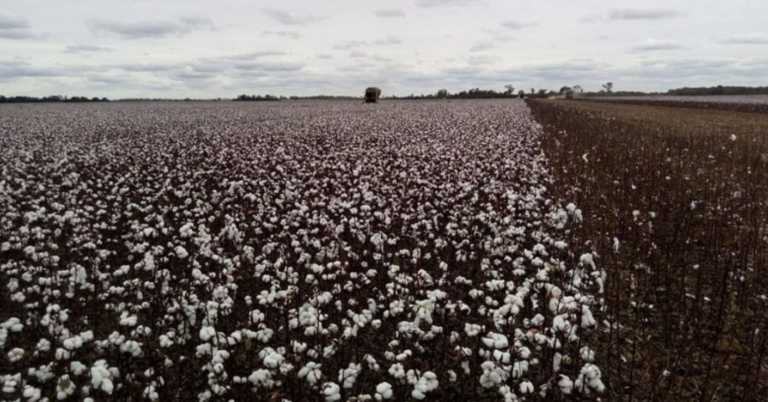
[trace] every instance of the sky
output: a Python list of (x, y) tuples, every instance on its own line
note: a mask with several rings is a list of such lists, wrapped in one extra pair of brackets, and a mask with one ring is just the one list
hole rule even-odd
[(443, 88), (453, 92), (473, 88), (504, 90), (506, 84), (525, 90), (579, 85), (588, 90), (599, 90), (602, 83), (613, 81), (615, 90), (663, 91), (684, 86), (739, 85), (768, 86), (768, 1), (762, 0), (611, 0), (321, 0), (248, 1), (244, 0), (111, 0), (0, 0), (0, 94), (40, 96), (55, 94), (117, 98), (145, 97), (164, 98), (231, 98), (241, 94), (310, 95), (361, 95), (366, 86), (377, 85), (385, 96), (431, 93)]

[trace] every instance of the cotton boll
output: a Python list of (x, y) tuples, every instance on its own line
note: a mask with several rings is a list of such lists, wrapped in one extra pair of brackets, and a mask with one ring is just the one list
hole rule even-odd
[(420, 377), (418, 379), (411, 394), (413, 398), (420, 400), (425, 398), (427, 393), (431, 392), (438, 387), (439, 383), (435, 374), (431, 371), (427, 371)]
[(392, 386), (387, 382), (382, 382), (377, 385), (375, 397), (377, 401), (385, 400), (389, 400), (393, 397), (393, 393)]
[(25, 353), (24, 349), (18, 348), (12, 348), (7, 354), (8, 360), (12, 363), (18, 362), (24, 358)]
[(254, 386), (258, 387), (263, 386), (267, 386), (270, 382), (272, 374), (269, 370), (265, 369), (258, 369), (251, 374), (248, 378), (248, 381), (252, 383)]
[(189, 255), (189, 254), (186, 249), (182, 246), (177, 246), (174, 248), (174, 252), (177, 258), (182, 259), (186, 259)]
[(313, 362), (308, 362), (298, 373), (298, 378), (306, 378), (307, 382), (311, 384), (317, 383), (320, 379), (322, 375), (320, 368), (323, 365)]
[(573, 387), (573, 382), (569, 377), (564, 375), (560, 375), (559, 380), (557, 384), (559, 389), (562, 393), (566, 395), (570, 395), (572, 391)]
[(209, 341), (211, 339), (216, 336), (216, 332), (214, 328), (209, 326), (204, 326), (204, 327), (200, 329), (199, 336), (202, 341), (205, 342)]
[(534, 392), (534, 388), (533, 384), (529, 381), (522, 381), (519, 386), (519, 389), (522, 394), (527, 394), (532, 393)]
[(340, 390), (340, 386), (332, 382), (328, 382), (323, 384), (323, 395), (326, 401), (333, 402), (337, 401), (341, 399)]
[(32, 402), (36, 402), (40, 400), (41, 396), (41, 390), (37, 388), (27, 385), (24, 388), (22, 395), (27, 401)]
[(594, 362), (595, 358), (595, 352), (588, 347), (589, 346), (585, 346), (580, 349), (580, 355), (582, 359), (583, 360), (587, 362)]
[(60, 377), (60, 378), (57, 384), (56, 392), (58, 400), (63, 400), (67, 398), (74, 393), (76, 387), (73, 381), (71, 381), (69, 375), (64, 375)]

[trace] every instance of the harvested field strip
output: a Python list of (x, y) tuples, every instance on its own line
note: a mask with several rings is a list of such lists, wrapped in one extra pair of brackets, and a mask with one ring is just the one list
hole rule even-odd
[(768, 114), (768, 104), (762, 103), (751, 103), (734, 101), (733, 103), (725, 102), (712, 102), (704, 100), (699, 101), (693, 100), (683, 100), (635, 99), (614, 99), (606, 98), (602, 99), (588, 98), (581, 98), (580, 101), (596, 102), (603, 103), (611, 103), (629, 105), (659, 106), (679, 108), (701, 109), (722, 111), (751, 113)]
[(768, 356), (767, 330), (768, 310), (768, 207), (768, 116), (728, 112), (609, 103), (529, 101), (534, 116), (544, 127), (543, 145), (553, 177), (555, 196), (576, 201), (585, 214), (584, 224), (571, 234), (596, 249), (600, 264), (608, 270), (606, 301), (608, 317), (616, 325), (606, 334), (599, 355), (608, 373), (610, 400), (629, 401), (730, 400), (759, 401), (768, 393), (768, 375), (763, 367)]

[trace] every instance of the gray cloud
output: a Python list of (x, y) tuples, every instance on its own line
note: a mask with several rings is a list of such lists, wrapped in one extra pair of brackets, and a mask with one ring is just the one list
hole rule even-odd
[(368, 44), (367, 42), (359, 40), (346, 40), (348, 41), (343, 41), (343, 42), (333, 46), (333, 49), (338, 50), (348, 50), (361, 47), (367, 46)]
[(300, 38), (301, 35), (296, 31), (278, 30), (264, 30), (263, 32), (262, 30), (262, 35), (269, 36), (286, 37), (284, 38), (296, 39)]
[(500, 22), (501, 26), (507, 29), (513, 30), (517, 30), (525, 28), (532, 27), (538, 25), (534, 22), (529, 22), (511, 19)]
[(72, 54), (81, 53), (108, 52), (114, 51), (113, 49), (108, 47), (97, 45), (87, 45), (82, 44), (78, 45), (70, 45), (65, 48), (64, 52)]
[(38, 67), (31, 65), (28, 61), (15, 60), (11, 61), (0, 61), (0, 80), (10, 80), (29, 77), (41, 78), (48, 77), (54, 77), (71, 76), (80, 74), (87, 69), (81, 67), (63, 66)]
[(381, 39), (374, 41), (373, 44), (378, 45), (393, 45), (402, 44), (403, 40), (402, 39), (398, 37), (393, 35), (389, 35)]
[(653, 8), (642, 9), (636, 8), (625, 8), (623, 9), (614, 9), (609, 12), (608, 17), (611, 20), (658, 20), (674, 18), (684, 16), (681, 12), (673, 9)]
[(18, 40), (29, 39), (33, 39), (37, 37), (32, 31), (25, 29), (0, 29), (0, 38), (5, 39), (13, 39)]
[(32, 32), (30, 23), (26, 19), (16, 16), (6, 14), (0, 12), (0, 38), (7, 39), (17, 39), (15, 40), (31, 39), (37, 36)]
[(202, 17), (182, 17), (177, 20), (115, 21), (96, 20), (90, 22), (91, 29), (96, 32), (103, 32), (117, 35), (126, 39), (155, 38), (161, 38), (169, 36), (182, 36), (194, 31), (214, 28), (210, 19)]
[(25, 29), (29, 29), (30, 25), (28, 21), (23, 18), (0, 13), (0, 30)]
[(303, 64), (291, 62), (273, 62), (271, 63), (245, 63), (237, 64), (233, 67), (238, 70), (244, 70), (266, 72), (272, 73), (287, 72), (295, 72), (303, 69)]
[(341, 51), (352, 50), (372, 46), (387, 46), (396, 45), (404, 43), (401, 37), (391, 35), (370, 42), (366, 41), (358, 40), (347, 40), (337, 44), (333, 46), (333, 50), (343, 50)]
[(169, 71), (180, 66), (180, 63), (122, 63), (111, 66), (125, 71), (136, 72), (148, 72), (155, 73), (160, 72)]
[(476, 2), (478, 0), (417, 0), (416, 3), (419, 7), (429, 8), (447, 6), (464, 6), (469, 5)]
[(733, 35), (729, 37), (720, 42), (724, 44), (739, 45), (768, 45), (768, 34), (755, 33), (749, 34)]
[(685, 47), (678, 43), (674, 41), (670, 40), (657, 40), (651, 39), (639, 44), (634, 46), (630, 48), (630, 52), (638, 53), (643, 52), (663, 51), (668, 50), (675, 50), (684, 49)]
[(301, 15), (292, 14), (282, 10), (270, 7), (266, 7), (262, 9), (263, 13), (274, 20), (284, 25), (297, 26), (307, 25), (313, 23), (323, 20), (325, 17), (320, 17), (309, 14)]
[(493, 48), (493, 43), (489, 41), (480, 41), (471, 46), (469, 50), (471, 52), (480, 52), (489, 50)]
[(405, 12), (403, 10), (399, 9), (382, 9), (374, 12), (374, 15), (379, 18), (396, 18), (403, 17), (405, 16)]
[[(260, 58), (268, 57), (273, 56), (281, 56), (286, 54), (285, 52), (277, 50), (262, 50), (260, 51), (256, 51), (245, 53), (238, 54), (234, 55), (224, 56), (220, 57), (223, 59), (234, 60), (252, 60)], [(205, 58), (206, 61), (211, 59)]]

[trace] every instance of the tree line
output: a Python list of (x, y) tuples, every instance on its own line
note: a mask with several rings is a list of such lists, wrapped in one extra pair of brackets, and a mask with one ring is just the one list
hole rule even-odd
[(669, 90), (668, 95), (690, 96), (705, 95), (768, 95), (768, 87), (756, 87), (734, 86), (725, 86), (720, 85), (713, 87), (687, 87)]
[(74, 103), (97, 102), (110, 102), (106, 97), (100, 98), (96, 97), (90, 98), (82, 96), (76, 96), (70, 97), (58, 95), (54, 95), (41, 97), (19, 96), (15, 96), (7, 97), (0, 94), (0, 103), (53, 103), (57, 102)]

